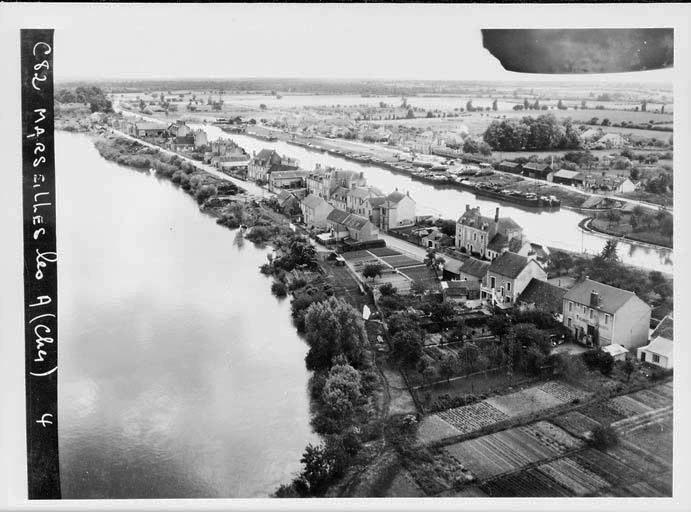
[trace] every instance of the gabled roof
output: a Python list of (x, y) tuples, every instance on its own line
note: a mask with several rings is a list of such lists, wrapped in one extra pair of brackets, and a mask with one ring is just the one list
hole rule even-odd
[(379, 190), (373, 187), (356, 187), (348, 190), (348, 195), (354, 197), (364, 199), (375, 196), (380, 197), (383, 195)]
[(369, 222), (369, 220), (359, 215), (350, 213), (343, 221), (342, 224), (347, 227), (353, 229), (359, 230), (366, 226)]
[(672, 341), (674, 337), (673, 328), (673, 319), (671, 315), (666, 315), (663, 319), (654, 330), (651, 335), (651, 339), (658, 337), (662, 337)]
[(671, 359), (673, 352), (673, 344), (672, 340), (660, 336), (655, 338), (646, 346), (639, 348), (640, 351), (642, 349)]
[(557, 177), (567, 179), (583, 179), (583, 175), (579, 172), (565, 169), (561, 169), (554, 173), (553, 177)]
[(404, 193), (397, 191), (393, 191), (395, 192), (392, 192), (386, 196), (386, 200), (390, 202), (395, 204), (399, 202), (406, 197), (406, 194), (402, 194)]
[(514, 168), (520, 166), (521, 164), (517, 162), (509, 161), (503, 161), (501, 162), (500, 162), (499, 166), (504, 167)]
[(167, 128), (163, 125), (157, 123), (137, 122), (139, 123), (135, 123), (135, 127), (140, 130), (166, 130)]
[(309, 194), (301, 201), (305, 206), (311, 209), (315, 209), (321, 206), (325, 205), (331, 207), (325, 200), (318, 196), (313, 194)]
[(460, 270), (465, 260), (450, 258), (445, 255), (445, 262), (443, 268), (446, 271), (455, 274), (460, 274)]
[(340, 224), (343, 224), (343, 221), (351, 214), (339, 209), (335, 208), (327, 215), (327, 220)]
[(280, 178), (278, 179), (305, 178), (305, 171), (293, 170), (286, 170), (284, 171), (275, 171), (271, 173), (271, 178), (273, 179)]
[(532, 278), (524, 290), (517, 301), (535, 305), (536, 309), (553, 313), (561, 313), (563, 308), (563, 298), (567, 290), (544, 281), (538, 279)]
[(585, 305), (590, 306), (590, 298), (593, 291), (599, 294), (599, 300), (597, 309), (607, 313), (614, 314), (626, 303), (636, 295), (632, 292), (587, 279), (578, 283), (565, 294), (564, 299)]
[(528, 170), (537, 171), (541, 172), (546, 170), (549, 166), (548, 164), (533, 162), (529, 162), (525, 164), (524, 163), (523, 168), (524, 170)]
[(484, 277), (490, 265), (490, 262), (483, 261), (473, 258), (469, 258), (465, 260), (460, 268), (460, 271), (465, 274), (480, 278)]
[(504, 252), (492, 261), (488, 269), (488, 272), (492, 272), (496, 274), (511, 278), (517, 277), (530, 262), (526, 257), (509, 252)]
[(386, 198), (384, 197), (369, 197), (368, 200), (371, 206), (374, 207), (380, 206), (382, 205), (386, 202)]

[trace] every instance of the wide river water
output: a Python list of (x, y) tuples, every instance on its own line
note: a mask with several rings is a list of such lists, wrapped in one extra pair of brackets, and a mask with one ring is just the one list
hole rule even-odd
[[(500, 207), (500, 216), (510, 216), (523, 227), (525, 235), (529, 240), (564, 249), (592, 254), (600, 252), (605, 245), (606, 237), (583, 232), (577, 225), (585, 215), (565, 208), (550, 212), (518, 208), (510, 204), (477, 197), (470, 192), (450, 187), (437, 187), (425, 182), (415, 181), (409, 177), (377, 166), (362, 164), (339, 157), (287, 143), (283, 141), (269, 142), (245, 135), (228, 134), (211, 125), (193, 125), (205, 129), (212, 140), (221, 137), (229, 137), (251, 153), (267, 148), (276, 149), (279, 153), (298, 159), (303, 169), (313, 169), (317, 163), (343, 168), (362, 171), (370, 184), (387, 193), (397, 188), (402, 191), (408, 191), (416, 201), (418, 215), (430, 214), (455, 219), (461, 214), (467, 204), (480, 207), (484, 215), (493, 216), (496, 207)], [(618, 252), (621, 260), (626, 263), (671, 274), (673, 269), (672, 250), (662, 249), (619, 241)]]
[(309, 425), (308, 374), (303, 363), (307, 348), (291, 323), (289, 301), (279, 301), (270, 294), (270, 282), (258, 270), (268, 251), (243, 241), (202, 213), (194, 201), (171, 183), (103, 160), (87, 136), (57, 132), (56, 137), (60, 331), (59, 376), (60, 462), (63, 498), (219, 498), (268, 496), (279, 484), (289, 481), (300, 465), (299, 460), (306, 444), (317, 440)]

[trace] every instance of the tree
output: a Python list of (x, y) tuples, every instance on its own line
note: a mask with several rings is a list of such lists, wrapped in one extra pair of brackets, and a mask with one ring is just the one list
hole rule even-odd
[(457, 361), (455, 357), (451, 354), (447, 353), (441, 358), (439, 365), (439, 371), (441, 376), (446, 379), (448, 383), (453, 375), (457, 366)]
[(479, 143), (475, 138), (469, 137), (464, 140), (463, 146), (463, 152), (468, 153), (474, 154), (479, 152)]
[(422, 282), (418, 280), (414, 280), (411, 284), (410, 291), (415, 295), (423, 295), (427, 289), (427, 287)]
[(509, 331), (510, 325), (506, 317), (499, 315), (494, 315), (488, 320), (487, 325), (491, 333), (496, 336), (501, 340)]
[(627, 382), (631, 381), (630, 380), (631, 375), (635, 369), (635, 365), (631, 359), (627, 358), (622, 368), (627, 377)]
[(352, 419), (352, 415), (356, 407), (361, 396), (361, 380), (359, 372), (347, 363), (345, 364), (336, 364), (330, 369), (322, 391), (322, 402), (328, 415), (336, 421), (342, 430), (348, 419)]
[(480, 351), (478, 347), (473, 343), (465, 343), (459, 352), (459, 358), (463, 363), (467, 372), (472, 373), (476, 369), (479, 356), (480, 356)]
[(390, 283), (385, 283), (379, 287), (379, 291), (380, 291), (382, 295), (387, 296), (393, 295), (397, 293), (397, 289)]
[(640, 110), (643, 112), (646, 112), (647, 110), (647, 101), (643, 99)]
[(566, 108), (563, 104), (562, 100), (560, 99), (559, 99), (557, 104), (557, 108), (561, 110), (567, 109)]
[(591, 431), (590, 443), (597, 449), (605, 450), (618, 444), (618, 437), (616, 431), (609, 425), (606, 426), (598, 425)]
[(617, 253), (617, 248), (618, 242), (613, 239), (608, 239), (599, 256), (603, 261), (610, 262), (619, 262), (619, 257)]
[(427, 366), (423, 369), (422, 374), (423, 379), (427, 384), (431, 383), (434, 378), (436, 374), (435, 369), (431, 366)]
[(442, 302), (434, 302), (426, 304), (423, 308), (430, 314), (430, 318), (435, 322), (440, 323), (444, 323), (452, 318), (455, 313), (455, 308), (452, 302), (444, 299)]
[(266, 110), (267, 108), (266, 104), (262, 104), (264, 103), (260, 104), (260, 106), (259, 106), (261, 110)]
[(444, 234), (450, 237), (454, 237), (456, 233), (456, 222), (452, 220), (448, 219), (442, 219), (440, 226), (440, 231)]
[(472, 99), (470, 100), (468, 100), (466, 104), (466, 110), (469, 112), (473, 112), (474, 110)]
[(420, 334), (413, 331), (399, 331), (392, 337), (393, 355), (405, 365), (412, 366), (419, 360), (422, 354), (422, 344), (420, 340)]
[(362, 272), (363, 276), (367, 279), (371, 279), (373, 280), (377, 277), (382, 275), (382, 270), (383, 270), (381, 265), (376, 263), (370, 263), (365, 266)]
[(492, 103), (492, 109), (493, 111), (497, 111), (498, 109), (498, 103), (497, 99), (494, 99)]
[(602, 120), (601, 125), (602, 126), (610, 126), (611, 124), (610, 120), (607, 118), (606, 118)]
[(308, 444), (300, 461), (304, 467), (301, 475), (304, 479), (308, 487), (310, 496), (320, 496), (325, 493), (333, 477), (335, 462), (327, 451), (325, 445), (320, 445), (316, 446)]
[(367, 337), (363, 320), (359, 312), (343, 300), (334, 297), (330, 297), (322, 302), (312, 303), (307, 309), (305, 316), (305, 326), (306, 340), (310, 348), (306, 358), (306, 365), (309, 370), (316, 370), (329, 368), (334, 357), (343, 354), (350, 364), (357, 367), (361, 363), (363, 348), (367, 341)]

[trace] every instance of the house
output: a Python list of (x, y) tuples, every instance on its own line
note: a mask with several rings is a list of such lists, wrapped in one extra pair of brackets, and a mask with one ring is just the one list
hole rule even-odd
[(444, 254), (443, 257), (445, 261), (442, 270), (442, 276), (444, 280), (460, 280), (460, 270), (467, 257), (462, 258), (462, 259), (450, 257), (446, 254)]
[(561, 315), (563, 307), (563, 296), (568, 290), (533, 277), (518, 298), (517, 302), (521, 310), (536, 310), (550, 313), (554, 315)]
[(551, 179), (552, 182), (560, 184), (583, 187), (585, 178), (581, 172), (564, 169), (561, 169), (552, 174)]
[(424, 247), (430, 249), (438, 249), (444, 246), (452, 244), (451, 238), (443, 233), (437, 228), (432, 228), (426, 234), (421, 237), (421, 242)]
[(515, 174), (520, 174), (522, 171), (522, 166), (520, 163), (511, 161), (503, 161), (496, 165), (499, 171), (507, 172)]
[(192, 129), (183, 121), (178, 120), (174, 123), (168, 126), (167, 130), (168, 134), (172, 137), (184, 137), (192, 133)]
[(547, 277), (546, 273), (536, 261), (510, 252), (504, 252), (492, 261), (488, 268), (481, 287), (481, 297), (502, 308), (512, 307), (533, 278), (545, 281)]
[(268, 175), (273, 172), (293, 170), (297, 170), (298, 166), (297, 162), (286, 157), (279, 155), (275, 150), (263, 149), (252, 158), (248, 165), (248, 179), (256, 181), (268, 181)]
[(193, 131), (194, 145), (195, 148), (200, 148), (208, 145), (208, 138), (205, 130), (199, 129)]
[(504, 250), (504, 243), (502, 238), (496, 239), (490, 251), (492, 255), (488, 256), (488, 246), (498, 233), (506, 239), (506, 244), (514, 238), (522, 239), (523, 232), (521, 227), (509, 217), (499, 218), (499, 208), (496, 208), (494, 218), (486, 217), (481, 215), (479, 207), (473, 208), (466, 204), (466, 210), (456, 223), (456, 229), (455, 246), (469, 254), (474, 254), (484, 258), (495, 257)]
[(385, 196), (369, 198), (368, 200), (372, 213), (371, 220), (378, 228), (387, 231), (394, 228), (412, 225), (415, 221), (416, 202), (410, 197), (409, 193), (404, 194), (397, 190)]
[(303, 218), (303, 223), (309, 228), (327, 228), (327, 218), (328, 216), (334, 208), (322, 198), (310, 193), (301, 201), (300, 206)]
[(170, 142), (170, 146), (172, 150), (181, 152), (194, 150), (194, 138), (192, 135), (188, 135), (184, 137), (176, 137)]
[(318, 164), (314, 171), (310, 172), (306, 179), (306, 185), (310, 193), (319, 196), (326, 200), (331, 199), (332, 194), (340, 187), (347, 189), (366, 186), (366, 180), (363, 172), (354, 171), (331, 168), (332, 167), (323, 168)]
[(534, 162), (529, 162), (523, 165), (522, 174), (532, 178), (546, 180), (548, 176), (552, 171), (551, 167), (547, 164)]
[(376, 240), (378, 236), (377, 228), (367, 219), (356, 214), (349, 213), (339, 209), (335, 208), (327, 215), (327, 226), (330, 230), (334, 239), (341, 240), (349, 238), (355, 241), (365, 241)]
[(459, 270), (459, 280), (476, 283), (479, 291), (480, 286), (486, 275), (487, 271), (490, 266), (489, 262), (484, 261), (473, 258), (467, 258), (462, 264)]
[(281, 171), (271, 172), (268, 176), (268, 180), (269, 190), (274, 191), (284, 189), (291, 189), (304, 188), (305, 184), (305, 178), (308, 173), (306, 171), (294, 170), (289, 170), (287, 171)]
[(475, 299), (479, 297), (479, 288), (474, 288), (464, 281), (443, 281), (440, 283), (443, 297), (448, 300), (451, 300), (458, 303), (463, 303), (469, 300)]
[(490, 241), (487, 246), (486, 257), (491, 261), (504, 252), (509, 251), (515, 253), (519, 253), (524, 244), (522, 238), (514, 237), (510, 239), (501, 233), (497, 233)]
[(625, 361), (626, 357), (629, 352), (626, 348), (620, 345), (616, 344), (611, 344), (604, 347), (602, 347), (602, 351), (610, 355), (616, 361)]
[(329, 201), (335, 208), (345, 211), (347, 211), (347, 201), (349, 189), (345, 187), (339, 187), (332, 191)]
[(372, 209), (368, 199), (372, 197), (383, 197), (384, 194), (379, 190), (373, 187), (368, 187), (356, 186), (347, 190), (345, 209), (351, 213), (355, 213), (369, 219), (372, 214)]
[(142, 123), (138, 122), (133, 124), (133, 135), (140, 138), (163, 137), (167, 134), (167, 130), (165, 126), (160, 124), (154, 123)]
[(615, 187), (614, 191), (618, 193), (628, 193), (633, 192), (637, 189), (637, 185), (628, 178), (625, 178), (619, 182)]
[(673, 368), (673, 317), (671, 314), (666, 316), (654, 330), (651, 335), (649, 344), (637, 349), (637, 358), (642, 362), (647, 362), (661, 367), (667, 369)]
[(586, 278), (566, 292), (563, 299), (563, 323), (571, 331), (578, 342), (594, 346), (605, 346), (611, 344), (618, 344), (630, 349), (641, 347), (648, 341), (651, 308), (633, 293)]
[(286, 215), (290, 216), (299, 215), (301, 212), (300, 201), (296, 195), (290, 191), (286, 190), (281, 190), (276, 197), (280, 210)]

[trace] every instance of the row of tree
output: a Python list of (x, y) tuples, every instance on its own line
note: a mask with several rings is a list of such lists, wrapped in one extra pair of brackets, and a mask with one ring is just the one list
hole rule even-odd
[(580, 133), (569, 118), (561, 122), (552, 114), (545, 114), (535, 118), (528, 116), (521, 119), (506, 119), (499, 121), (495, 120), (488, 127), (483, 136), (484, 141), (494, 150), (507, 151), (561, 149), (578, 149), (583, 145)]
[(112, 107), (112, 103), (101, 89), (95, 86), (81, 86), (74, 89), (61, 89), (55, 92), (54, 97), (55, 101), (62, 103), (81, 103), (89, 105), (91, 112), (103, 112), (108, 113), (113, 111)]

